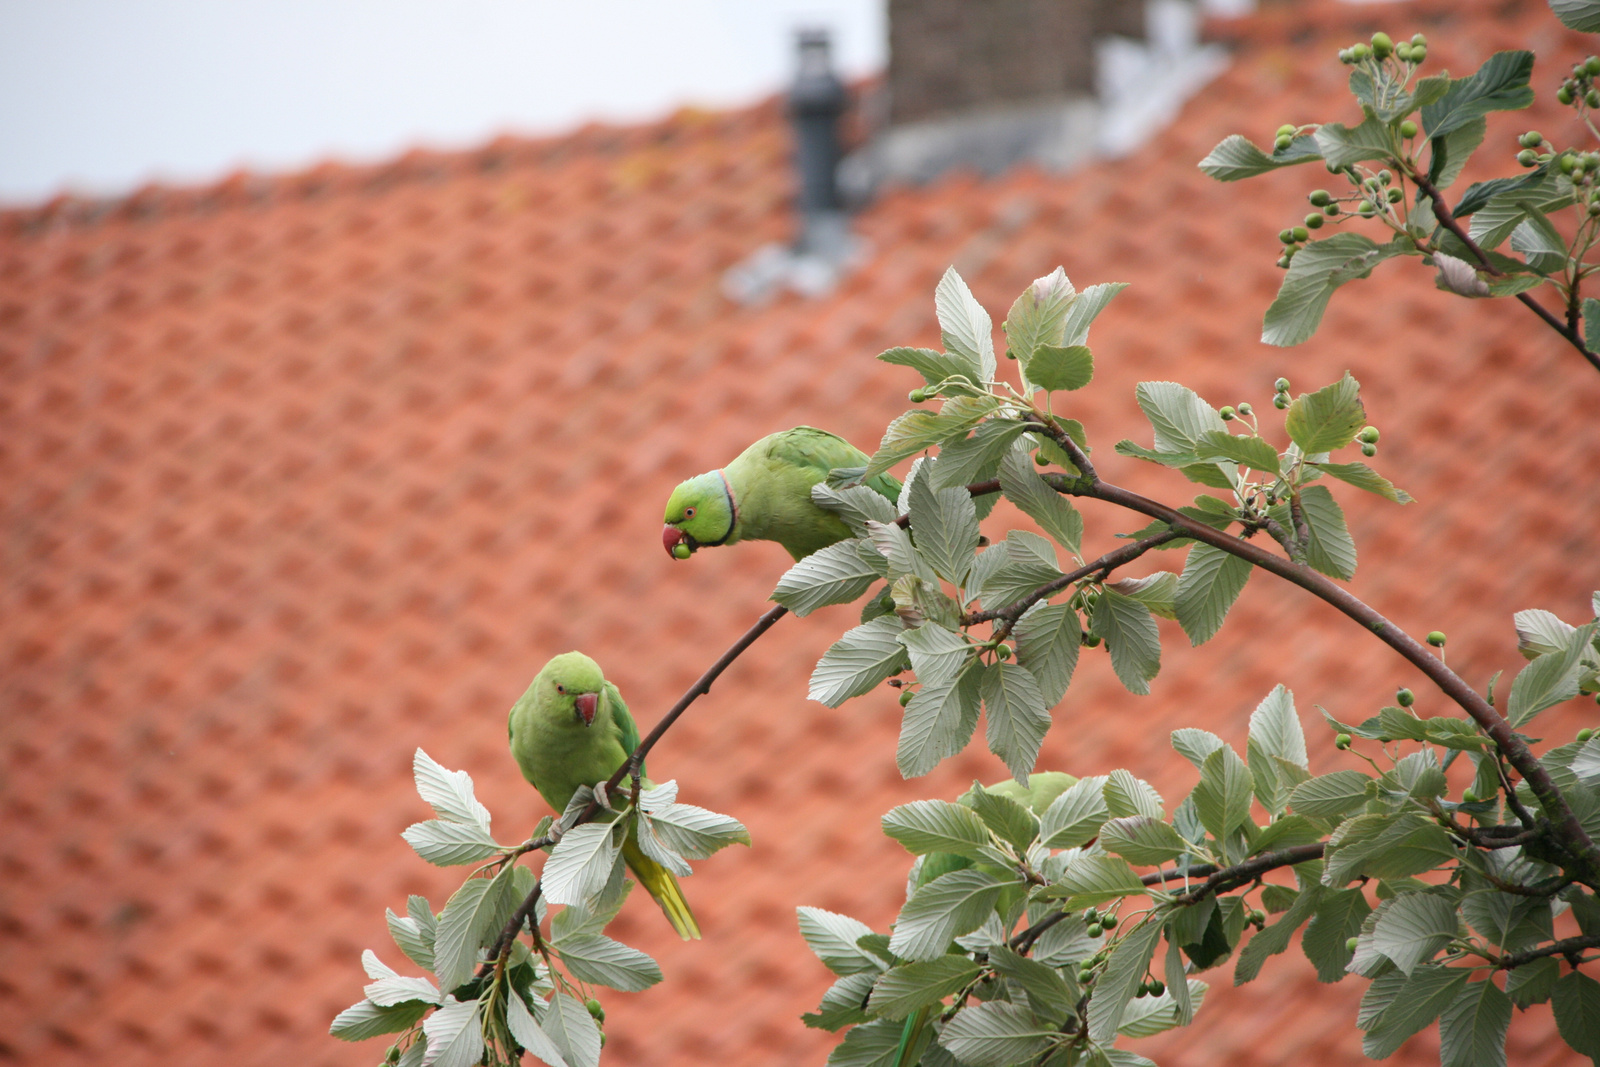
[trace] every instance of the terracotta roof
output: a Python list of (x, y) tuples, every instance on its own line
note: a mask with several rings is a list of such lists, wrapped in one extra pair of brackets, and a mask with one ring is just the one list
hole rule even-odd
[[(746, 545), (675, 564), (659, 548), (660, 503), (679, 478), (722, 463), (758, 435), (801, 422), (827, 426), (869, 447), (915, 381), (871, 357), (893, 344), (936, 342), (931, 290), (952, 262), (998, 316), (1028, 281), (1062, 263), (1076, 282), (1134, 281), (1094, 328), (1100, 372), (1080, 411), (1099, 447), (1148, 435), (1132, 399), (1136, 380), (1178, 379), (1217, 402), (1266, 402), (1280, 373), (1300, 391), (1353, 370), (1384, 437), (1379, 464), (1420, 501), (1408, 508), (1341, 493), (1363, 555), (1353, 589), (1410, 631), (1448, 630), (1450, 662), (1477, 684), (1518, 663), (1509, 615), (1535, 605), (1580, 618), (1595, 586), (1600, 378), (1518, 306), (1444, 298), (1413, 260), (1339, 293), (1319, 338), (1292, 351), (1259, 345), (1259, 317), (1277, 287), (1276, 231), (1305, 213), (1306, 172), (1224, 187), (1193, 167), (1225, 134), (1353, 113), (1333, 51), (1373, 27), (1428, 31), (1438, 65), (1465, 72), (1498, 46), (1534, 46), (1542, 90), (1584, 46), (1537, 5), (1275, 8), (1231, 28), (1239, 61), (1140, 154), (1059, 178), (1028, 169), (889, 192), (858, 218), (873, 257), (830, 298), (737, 308), (718, 289), (723, 270), (790, 228), (787, 133), (777, 104), (437, 155), (189, 190), (148, 189), (116, 203), (57, 202), (0, 215), (0, 487), (6, 534), (0, 612), (2, 1059), (51, 1064), (365, 1064), (382, 1052), (329, 1039), (331, 1016), (359, 997), (363, 947), (397, 964), (382, 917), (416, 891), (441, 902), (457, 872), (427, 868), (396, 835), (426, 813), (410, 784), (414, 748), (469, 771), (507, 836), (530, 829), (542, 807), (505, 752), (504, 711), (548, 655), (578, 646), (599, 658), (647, 726), (756, 615), (787, 559), (777, 545)], [(663, 986), (609, 999), (610, 1063), (820, 1063), (834, 1038), (799, 1025), (829, 981), (796, 932), (797, 903), (844, 911), (884, 928), (897, 909), (907, 857), (877, 826), (892, 805), (1004, 775), (979, 745), (923, 780), (902, 782), (891, 758), (900, 715), (889, 690), (834, 711), (803, 699), (811, 664), (855, 613), (842, 607), (780, 623), (661, 744), (651, 769), (683, 782), (684, 798), (743, 818), (756, 846), (718, 854), (686, 886), (707, 938), (681, 945), (647, 903), (630, 904), (615, 931), (662, 961)], [(1168, 730), (1201, 722), (1240, 743), (1249, 709), (1282, 680), (1315, 734), (1313, 704), (1361, 717), (1416, 676), (1340, 616), (1269, 576), (1256, 576), (1218, 639), (1194, 651), (1172, 625), (1154, 697), (1126, 695), (1100, 655), (1086, 655), (1040, 764), (1082, 773), (1125, 766), (1179, 797), (1195, 775), (1165, 744)], [(1356, 982), (1321, 988), (1293, 954), (1236, 992), (1224, 968), (1195, 1027), (1132, 1046), (1182, 1065), (1360, 1062)], [(1573, 1063), (1541, 1005), (1514, 1020), (1510, 1061), (1529, 1067)], [(1567, 116), (1541, 110), (1490, 120), (1496, 167), (1508, 165), (1521, 129), (1577, 135)], [(1102, 473), (1171, 499), (1191, 491), (1182, 478), (1111, 457)], [(1092, 552), (1140, 522), (1100, 507), (1086, 512)], [(1594, 708), (1569, 706), (1540, 721), (1550, 737), (1566, 737)], [(1398, 1054), (1404, 1063), (1437, 1062), (1432, 1030)]]

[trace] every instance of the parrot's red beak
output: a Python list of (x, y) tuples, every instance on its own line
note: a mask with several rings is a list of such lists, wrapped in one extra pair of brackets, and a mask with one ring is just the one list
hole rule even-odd
[(575, 706), (587, 727), (592, 725), (597, 709), (599, 694), (595, 692), (578, 694), (574, 700)]
[(687, 544), (686, 535), (682, 530), (669, 524), (664, 526), (662, 533), (662, 539), (665, 550), (672, 558), (679, 558), (674, 549), (681, 544)]

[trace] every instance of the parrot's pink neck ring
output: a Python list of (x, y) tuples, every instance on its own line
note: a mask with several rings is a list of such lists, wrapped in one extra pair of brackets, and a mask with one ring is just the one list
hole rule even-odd
[(730, 526), (726, 535), (718, 544), (724, 543), (731, 534), (738, 523), (739, 515), (739, 507), (737, 498), (732, 487), (723, 470), (718, 468), (718, 474), (722, 482), (729, 505), (731, 514)]

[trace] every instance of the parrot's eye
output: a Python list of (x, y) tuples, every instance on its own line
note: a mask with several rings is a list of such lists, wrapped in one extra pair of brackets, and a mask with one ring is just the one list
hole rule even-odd
[(691, 507), (685, 508), (684, 517), (686, 519), (692, 518), (695, 514), (695, 508)]
[(565, 694), (566, 691), (564, 685), (558, 684), (556, 688), (559, 695), (560, 694)]

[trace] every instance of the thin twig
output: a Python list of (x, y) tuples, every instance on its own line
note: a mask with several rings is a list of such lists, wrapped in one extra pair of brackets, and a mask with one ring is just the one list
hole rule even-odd
[(1548, 956), (1563, 955), (1576, 966), (1575, 962), (1585, 949), (1600, 947), (1600, 934), (1586, 934), (1549, 943), (1540, 947), (1498, 957), (1492, 961), (1498, 969), (1509, 970)]
[(1182, 535), (1170, 530), (1109, 552), (1095, 560), (1041, 586), (1017, 601), (1003, 608), (981, 611), (964, 615), (961, 620), (963, 627), (998, 619), (1012, 624), (1036, 603), (1095, 573), (1106, 575), (1113, 570), (1130, 562), (1149, 551)]
[(1210, 895), (1222, 893), (1254, 881), (1268, 871), (1322, 858), (1327, 844), (1320, 842), (1267, 853), (1234, 866), (1217, 870), (1202, 884), (1176, 898), (1177, 903), (1194, 905)]

